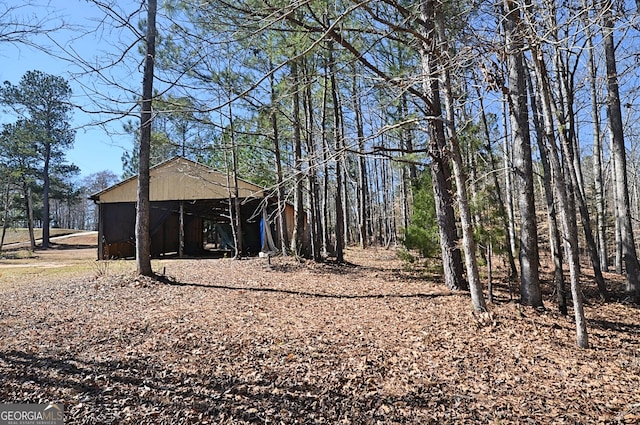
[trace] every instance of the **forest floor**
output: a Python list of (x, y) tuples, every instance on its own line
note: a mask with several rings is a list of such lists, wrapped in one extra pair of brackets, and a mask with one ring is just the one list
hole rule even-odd
[[(586, 308), (591, 349), (577, 349), (573, 319), (554, 312), (550, 283), (545, 281), (547, 311), (540, 311), (510, 302), (505, 281), (497, 282), (496, 301), (490, 305), (491, 316), (474, 317), (467, 293), (451, 293), (422, 263), (406, 266), (391, 249), (346, 250), (347, 265), (319, 264), (283, 258), (160, 260), (152, 263), (160, 278), (136, 278), (131, 261), (95, 262), (95, 247), (80, 261), (82, 248), (72, 246), (67, 251), (78, 263), (63, 273), (37, 267), (38, 261), (60, 263), (46, 258), (49, 252), (35, 251), (36, 258), (1, 260), (0, 277), (0, 403), (63, 402), (67, 424), (450, 424), (569, 423), (595, 424), (640, 423), (640, 309), (622, 298), (606, 304), (590, 296)], [(620, 291), (622, 282), (614, 275), (607, 275), (610, 287)], [(591, 295), (594, 286), (587, 278), (584, 291)], [(32, 266), (19, 268), (20, 261)]]

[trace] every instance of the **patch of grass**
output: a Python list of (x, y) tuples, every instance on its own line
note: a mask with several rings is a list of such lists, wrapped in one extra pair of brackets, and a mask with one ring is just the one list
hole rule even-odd
[(64, 278), (62, 279), (90, 276), (93, 270), (92, 268), (93, 264), (86, 261), (77, 261), (79, 262), (57, 263), (45, 262), (26, 265), (19, 263), (9, 264), (0, 269), (1, 274), (0, 279), (0, 288), (4, 284), (17, 284), (21, 286), (39, 282), (50, 279), (55, 279)]
[(18, 250), (16, 251), (10, 251), (2, 253), (2, 259), (13, 260), (30, 259), (35, 258), (34, 252), (30, 250)]
[[(108, 276), (117, 276), (131, 273), (136, 270), (135, 260), (107, 260), (100, 262), (109, 264), (98, 264), (99, 261), (82, 259), (77, 260), (51, 261), (43, 260), (35, 257), (31, 259), (27, 258), (10, 260), (0, 268), (0, 289), (8, 287), (22, 286), (50, 279), (60, 279), (83, 278), (89, 279)], [(159, 274), (165, 268), (162, 260), (152, 260), (152, 269)]]
[[(93, 273), (96, 278), (108, 276), (112, 276), (130, 273), (136, 270), (135, 260), (115, 259), (117, 260), (97, 260), (90, 263), (89, 268)], [(160, 264), (160, 260), (153, 260), (152, 265), (153, 271), (162, 270), (162, 266)]]

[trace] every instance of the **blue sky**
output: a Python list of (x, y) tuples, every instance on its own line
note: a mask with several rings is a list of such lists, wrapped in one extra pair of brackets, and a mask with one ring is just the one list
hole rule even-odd
[[(111, 52), (115, 52), (121, 40), (119, 35), (102, 28), (97, 32), (91, 31), (99, 27), (95, 19), (105, 16), (92, 3), (85, 0), (68, 0), (48, 3), (44, 0), (33, 6), (23, 6), (24, 2), (10, 0), (5, 4), (20, 6), (15, 13), (28, 22), (45, 16), (65, 19), (68, 24), (78, 27), (73, 30), (58, 31), (52, 35), (53, 41), (43, 37), (32, 38), (33, 42), (45, 47), (47, 51), (64, 55), (54, 43), (71, 48), (87, 61), (96, 62), (100, 61)], [(110, 170), (120, 176), (122, 172), (121, 156), (125, 150), (131, 150), (133, 136), (122, 134), (122, 120), (117, 120), (109, 124), (106, 130), (98, 126), (87, 125), (97, 118), (104, 119), (104, 115), (88, 114), (78, 111), (74, 112), (72, 125), (77, 128), (75, 145), (67, 152), (67, 161), (77, 165), (81, 170), (81, 177), (104, 170)], [(0, 82), (9, 81), (13, 84), (18, 84), (21, 77), (29, 70), (38, 70), (67, 79), (72, 87), (75, 103), (84, 105), (94, 111), (98, 108), (90, 102), (92, 96), (88, 96), (86, 86), (96, 86), (96, 80), (89, 77), (78, 77), (79, 68), (71, 63), (30, 46), (0, 43)], [(135, 68), (118, 67), (109, 71), (118, 79), (133, 87), (137, 84), (142, 85), (142, 74)], [(0, 122), (10, 122), (15, 119), (4, 110), (0, 115)], [(124, 92), (118, 96), (130, 96)], [(118, 4), (131, 3), (127, 1)]]

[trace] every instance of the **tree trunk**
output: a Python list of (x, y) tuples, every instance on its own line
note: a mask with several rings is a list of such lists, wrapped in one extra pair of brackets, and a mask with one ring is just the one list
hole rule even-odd
[[(587, 246), (589, 252), (595, 279), (601, 297), (606, 300), (608, 297), (608, 292), (600, 266), (600, 259), (591, 226), (590, 215), (586, 202), (584, 192), (580, 189), (581, 185), (581, 180), (579, 172), (576, 168), (576, 160), (572, 161), (568, 158), (576, 157), (577, 153), (570, 140), (561, 132), (560, 134), (564, 155), (567, 159), (566, 164), (568, 171), (567, 175), (570, 180), (567, 184), (574, 189), (569, 192), (573, 194), (573, 198), (578, 204)], [(557, 118), (560, 116), (552, 101), (551, 108)], [(573, 166), (569, 163), (573, 162)]]
[(328, 65), (325, 63), (323, 83), (323, 89), (321, 114), (321, 130), (322, 162), (323, 166), (322, 171), (322, 203), (321, 207), (322, 213), (322, 250), (324, 255), (328, 254), (330, 243), (330, 239), (329, 230), (330, 226), (329, 207), (329, 147), (327, 133), (327, 121), (329, 82), (329, 75)]
[[(343, 195), (342, 199), (343, 203), (343, 236), (344, 246), (348, 246), (351, 242), (350, 225), (350, 213), (349, 187), (348, 164), (348, 153), (344, 152), (341, 157), (342, 165), (341, 169), (343, 174), (342, 180), (343, 186)], [(340, 105), (339, 109), (341, 116), (340, 123), (341, 121), (341, 135), (340, 137), (342, 148), (344, 148), (345, 133), (343, 125), (344, 121), (342, 108)]]
[[(229, 200), (229, 208), (231, 224), (235, 248), (234, 259), (241, 259), (244, 251), (243, 240), (243, 230), (241, 208), (239, 195), (238, 172), (237, 146), (235, 136), (235, 122), (232, 108), (231, 95), (231, 91), (229, 91), (228, 111), (229, 115), (229, 135), (230, 145), (225, 151), (225, 164), (227, 164), (227, 184)], [(231, 170), (229, 170), (229, 164), (227, 154), (227, 149), (231, 151)]]
[[(600, 265), (600, 259), (597, 246), (593, 234), (590, 215), (587, 205), (576, 133), (575, 128), (576, 117), (574, 111), (574, 91), (572, 77), (565, 66), (564, 53), (557, 42), (555, 46), (554, 62), (556, 70), (556, 84), (561, 106), (559, 108), (554, 99), (550, 98), (551, 112), (558, 122), (558, 126), (563, 130), (559, 132), (563, 152), (568, 171), (567, 175), (568, 181), (566, 186), (574, 188), (570, 192), (578, 206), (586, 243), (600, 296), (604, 299), (608, 299), (608, 293)], [(550, 26), (553, 32), (557, 31), (557, 20), (552, 12)], [(555, 38), (559, 38), (556, 33)]]
[[(372, 210), (376, 211), (376, 217), (374, 217), (375, 222), (377, 222), (377, 233), (375, 227), (372, 234), (377, 234), (378, 245), (384, 245), (384, 237), (383, 233), (384, 225), (383, 217), (385, 209), (380, 206), (380, 196), (372, 197)], [(386, 193), (383, 188), (381, 190), (381, 184), (383, 184), (384, 170), (383, 161), (377, 158), (374, 162), (375, 188), (373, 188), (372, 193), (378, 194), (382, 194), (383, 204), (386, 196)], [(373, 199), (377, 200), (376, 201), (374, 206)]]
[[(451, 65), (448, 61), (440, 64), (440, 71), (442, 75), (443, 87), (445, 93), (444, 98), (449, 145), (452, 158), (462, 232), (464, 255), (466, 265), (467, 277), (473, 305), (475, 311), (486, 311), (486, 306), (479, 274), (476, 255), (476, 245), (473, 230), (472, 217), (468, 201), (468, 196), (466, 186), (466, 176), (463, 165), (462, 158), (455, 125), (454, 103), (451, 78), (449, 70)], [(448, 48), (446, 40), (443, 17), (433, 0), (425, 0), (422, 4), (422, 19), (427, 22), (435, 20), (440, 46), (439, 52), (442, 57), (448, 58)], [(424, 69), (425, 75), (433, 75), (431, 69)], [(435, 120), (442, 117), (442, 112), (437, 115), (433, 115)], [(438, 52), (432, 51), (434, 59)], [(426, 64), (423, 58), (422, 65)]]
[(538, 267), (539, 261), (536, 214), (534, 198), (533, 171), (529, 127), (528, 108), (523, 49), (522, 25), (519, 6), (513, 0), (504, 0), (505, 16), (503, 23), (505, 31), (508, 70), (509, 110), (514, 146), (514, 161), (513, 165), (517, 191), (521, 222), (520, 238), (521, 296), (521, 303), (537, 307), (543, 307), (542, 295), (540, 288)]
[(11, 192), (11, 179), (7, 176), (6, 186), (6, 190), (4, 195), (3, 204), (4, 209), (3, 213), (3, 217), (2, 234), (0, 238), (0, 253), (3, 249), (6, 232), (7, 227), (8, 229), (9, 222), (8, 217), (9, 219), (9, 212), (11, 208), (10, 202), (11, 198), (10, 196)]
[(554, 267), (554, 279), (556, 286), (556, 296), (558, 309), (561, 314), (568, 315), (565, 279), (563, 269), (563, 257), (562, 253), (563, 249), (557, 217), (556, 206), (554, 200), (554, 191), (552, 181), (552, 173), (549, 160), (548, 150), (545, 144), (545, 129), (539, 118), (542, 114), (537, 101), (536, 90), (528, 72), (529, 92), (533, 121), (536, 132), (536, 138), (540, 153), (540, 161), (543, 167), (543, 178), (545, 194), (545, 199), (547, 206), (547, 214), (551, 251)]
[(36, 244), (34, 230), (34, 220), (33, 207), (32, 192), (29, 183), (25, 180), (23, 183), (23, 187), (25, 199), (25, 205), (27, 216), (27, 224), (30, 242), (30, 250), (33, 251), (36, 249)]
[(368, 193), (368, 185), (366, 169), (366, 159), (364, 156), (364, 127), (362, 113), (362, 104), (360, 98), (360, 93), (357, 82), (356, 68), (354, 64), (352, 72), (353, 78), (352, 83), (353, 105), (355, 117), (355, 121), (359, 154), (358, 161), (358, 190), (357, 199), (358, 221), (358, 228), (359, 240), (361, 248), (364, 249), (368, 246), (367, 222), (369, 221), (367, 203)]
[(308, 222), (310, 227), (311, 239), (312, 258), (318, 262), (322, 261), (322, 232), (320, 202), (320, 195), (318, 181), (318, 172), (319, 162), (316, 156), (317, 150), (314, 140), (314, 134), (313, 130), (315, 125), (313, 96), (312, 94), (307, 62), (304, 61), (305, 88), (304, 92), (306, 100), (302, 103), (305, 107), (306, 125), (305, 137), (307, 150), (308, 164), (308, 172), (307, 177), (309, 189), (309, 206), (308, 210), (310, 215)]
[(577, 345), (582, 348), (588, 348), (588, 337), (582, 301), (582, 293), (579, 280), (580, 276), (577, 223), (575, 209), (571, 208), (568, 198), (568, 189), (560, 162), (560, 157), (556, 144), (553, 124), (551, 90), (543, 60), (542, 52), (538, 50), (536, 46), (532, 46), (532, 54), (538, 78), (538, 84), (541, 94), (545, 133), (550, 162), (556, 188), (565, 244), (568, 252), (568, 261), (570, 276), (572, 297), (576, 327)]
[[(612, 194), (613, 198), (615, 216), (614, 225), (614, 234), (616, 251), (615, 254), (615, 271), (618, 275), (623, 273), (623, 252), (620, 220), (617, 219), (620, 215), (619, 208), (620, 210), (620, 202), (618, 199), (618, 194), (616, 189), (618, 185), (617, 180), (617, 176), (615, 172), (612, 172), (612, 177), (614, 189)], [(611, 161), (613, 170), (616, 169), (616, 158), (612, 154)], [(613, 152), (613, 139), (611, 136), (610, 141), (610, 152)]]
[[(435, 39), (433, 19), (431, 18), (422, 22), (423, 41), (420, 49), (421, 59), (421, 65), (423, 72), (422, 83), (426, 101), (426, 111), (429, 136), (429, 153), (431, 160), (430, 165), (438, 225), (445, 283), (448, 288), (452, 290), (467, 289), (467, 284), (464, 280), (463, 275), (462, 257), (458, 244), (458, 238), (453, 207), (453, 199), (451, 177), (443, 123), (441, 118), (442, 112), (437, 73), (432, 69), (431, 56), (433, 47), (429, 43), (433, 43)], [(421, 15), (425, 15), (425, 8), (432, 7), (432, 0), (423, 0), (421, 4)]]
[(284, 193), (284, 187), (281, 156), (279, 132), (277, 117), (275, 85), (273, 74), (270, 75), (271, 97), (271, 107), (270, 116), (272, 128), (276, 171), (278, 220), (279, 224), (278, 228), (279, 232), (281, 255), (287, 256), (287, 246), (288, 242), (287, 238)]
[[(381, 215), (380, 228), (381, 235), (380, 242), (385, 248), (389, 246), (390, 240), (390, 233), (389, 218), (390, 212), (387, 206), (391, 204), (390, 200), (389, 187), (390, 187), (389, 178), (388, 161), (383, 160), (380, 165), (381, 171), (381, 187), (378, 193), (382, 193), (382, 204), (380, 210)], [(381, 146), (385, 146), (384, 140)]]
[[(509, 215), (503, 199), (501, 185), (498, 178), (497, 165), (493, 151), (486, 112), (480, 91), (477, 89), (478, 98), (480, 106), (483, 128), (485, 135), (485, 149), (489, 157), (490, 165), (492, 170), (491, 174), (498, 202), (498, 212), (501, 218), (503, 225), (505, 240), (505, 246), (510, 270), (508, 280), (515, 280), (518, 275), (515, 259), (510, 236), (511, 232), (511, 227), (509, 223)], [(505, 174), (510, 175), (508, 168)]]
[(294, 226), (291, 244), (291, 250), (294, 256), (302, 254), (304, 233), (304, 217), (303, 186), (304, 178), (302, 168), (303, 161), (302, 156), (301, 122), (300, 117), (300, 100), (299, 96), (300, 82), (298, 66), (297, 60), (293, 60), (291, 64), (292, 96), (292, 109), (294, 153), (294, 175), (295, 179), (294, 188)]
[(486, 265), (487, 269), (488, 291), (488, 303), (494, 303), (493, 288), (492, 263), (492, 243), (490, 238), (486, 248), (486, 259), (487, 263)]
[[(44, 155), (43, 180), (43, 201), (42, 224), (42, 240), (41, 249), (48, 249), (50, 242), (50, 187), (51, 183), (50, 178), (51, 143), (51, 142), (47, 140), (44, 144)], [(46, 137), (51, 137), (48, 133)], [(47, 129), (47, 133), (51, 132)]]
[(401, 183), (399, 187), (400, 187), (401, 197), (401, 206), (402, 204), (401, 212), (402, 228), (405, 229), (409, 228), (410, 219), (409, 202), (410, 204), (409, 195), (409, 189), (411, 182), (409, 181), (407, 167), (402, 166), (400, 170), (400, 179)]
[[(342, 171), (341, 162), (338, 158), (336, 161), (336, 187), (335, 202), (336, 212), (335, 235), (335, 250), (336, 260), (339, 264), (344, 262), (344, 232), (343, 227), (344, 225), (342, 195)], [(335, 143), (340, 143), (337, 139)], [(339, 150), (339, 145), (335, 147)]]
[[(411, 211), (410, 205), (411, 203), (411, 183), (417, 176), (417, 170), (415, 164), (406, 165), (402, 164), (400, 170), (401, 183), (400, 187), (402, 192), (402, 218), (403, 228), (407, 229), (409, 226)], [(411, 129), (404, 124), (400, 130), (400, 139), (401, 147), (406, 155), (411, 155), (413, 148), (413, 143), (411, 135)], [(409, 115), (406, 93), (402, 93), (399, 100), (399, 114), (398, 118), (400, 121)]]
[(605, 57), (607, 76), (607, 112), (612, 140), (612, 155), (614, 159), (614, 171), (616, 179), (615, 188), (618, 206), (616, 219), (619, 225), (622, 250), (622, 255), (626, 269), (626, 289), (635, 301), (640, 301), (640, 265), (637, 256), (631, 220), (631, 213), (627, 177), (626, 156), (623, 125), (619, 93), (613, 32), (613, 19), (611, 9), (612, 5), (611, 0), (601, 0)]
[(343, 174), (342, 167), (343, 145), (341, 125), (341, 120), (342, 116), (340, 110), (338, 96), (338, 89), (335, 76), (333, 50), (330, 46), (329, 52), (330, 86), (332, 99), (334, 119), (334, 133), (336, 156), (335, 160), (336, 168), (336, 189), (335, 202), (336, 214), (335, 237), (335, 250), (336, 260), (339, 264), (344, 262), (344, 218), (345, 214), (343, 208)]
[(236, 253), (235, 258), (240, 259), (244, 253), (243, 234), (243, 227), (241, 207), (239, 195), (238, 172), (238, 164), (235, 139), (233, 125), (231, 130), (232, 134), (232, 147), (231, 145), (232, 158), (233, 194), (233, 209), (234, 213), (233, 218), (234, 220)]
[[(396, 208), (392, 207), (390, 209), (390, 214), (388, 222), (389, 233), (389, 237), (386, 245), (386, 249), (390, 248), (391, 244), (397, 245), (397, 232), (396, 225), (397, 223)], [(391, 206), (396, 205), (395, 192), (396, 185), (394, 169), (393, 165), (391, 161), (387, 161), (388, 166), (387, 166), (390, 178), (390, 185), (387, 186), (388, 194), (388, 203), (385, 204)]]
[[(505, 195), (507, 230), (507, 236), (510, 250), (514, 256), (518, 249), (516, 238), (516, 229), (513, 193), (513, 151), (510, 144), (511, 140), (509, 128), (508, 100), (505, 95), (502, 103), (503, 115), (503, 122), (504, 134), (503, 143), (505, 179)], [(517, 270), (511, 274), (509, 282), (511, 282), (511, 279), (515, 280), (518, 276)], [(510, 287), (510, 296), (511, 294), (511, 285)]]
[[(597, 92), (597, 75), (594, 57), (593, 34), (592, 36), (590, 24), (587, 21), (584, 26), (587, 40), (587, 65), (589, 72), (589, 80), (592, 120), (593, 120), (593, 148), (595, 197), (597, 222), (597, 237), (599, 258), (601, 270), (607, 272), (609, 267), (608, 260), (606, 229), (606, 218), (603, 175), (603, 154), (599, 104)], [(585, 0), (582, 6), (586, 12), (588, 8)]]
[(150, 153), (152, 113), (153, 86), (155, 51), (156, 23), (157, 0), (147, 0), (147, 7), (146, 52), (144, 64), (141, 123), (138, 176), (136, 224), (135, 232), (136, 236), (136, 258), (137, 272), (141, 275), (149, 276), (153, 275), (151, 264), (150, 215), (150, 194), (149, 190), (150, 176), (149, 172), (150, 164)]

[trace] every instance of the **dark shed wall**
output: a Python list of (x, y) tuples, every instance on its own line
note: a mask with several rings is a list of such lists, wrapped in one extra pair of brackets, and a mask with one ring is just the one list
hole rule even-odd
[[(103, 244), (99, 253), (100, 259), (131, 257), (135, 255), (135, 235), (136, 207), (135, 203), (104, 203), (99, 205), (101, 219), (99, 241)], [(176, 201), (151, 202), (150, 225), (152, 240), (152, 255), (156, 256), (163, 252), (177, 251), (178, 220), (173, 216), (179, 205)]]
[[(101, 244), (98, 254), (100, 259), (135, 257), (135, 228), (136, 212), (135, 203), (104, 203), (99, 205), (102, 219), (100, 226), (100, 238)], [(228, 223), (227, 200), (199, 200), (183, 202), (184, 214), (184, 255), (199, 255), (203, 253), (204, 231), (204, 219), (210, 219)], [(151, 202), (151, 251), (154, 259), (166, 254), (179, 252), (180, 218), (180, 201)], [(254, 213), (260, 206), (260, 200), (251, 200), (242, 205), (241, 210), (243, 225), (243, 255), (256, 255), (261, 248), (260, 219), (263, 215)]]

